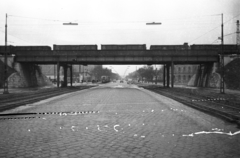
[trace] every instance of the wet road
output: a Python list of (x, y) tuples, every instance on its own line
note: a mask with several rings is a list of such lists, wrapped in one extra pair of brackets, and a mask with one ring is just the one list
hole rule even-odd
[(57, 97), (5, 112), (6, 113), (29, 113), (34, 112), (34, 115), (28, 115), (0, 116), (0, 157), (50, 157), (54, 158), (63, 157), (100, 158), (104, 157), (115, 158), (136, 158), (154, 157), (158, 158), (169, 157), (174, 158), (184, 157), (221, 158), (240, 157), (240, 130), (233, 124), (227, 123), (222, 120), (188, 107), (170, 99), (137, 87), (133, 85), (128, 85), (124, 83), (110, 83), (93, 88)]

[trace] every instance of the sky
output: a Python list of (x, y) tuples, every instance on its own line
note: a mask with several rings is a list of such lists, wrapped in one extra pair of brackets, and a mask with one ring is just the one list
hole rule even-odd
[[(120, 0), (64, 0), (0, 0), (0, 45), (5, 45), (5, 30), (6, 12), (8, 15), (7, 21), (8, 25), (8, 45), (44, 45), (53, 46), (53, 44), (74, 44), (78, 45), (83, 44), (97, 44), (99, 50), (102, 44), (146, 44), (148, 48), (153, 45), (182, 44), (186, 42), (190, 44), (221, 44), (218, 39), (221, 35), (221, 14), (223, 14), (224, 22), (224, 43), (229, 44), (236, 44), (236, 21), (240, 19), (240, 0)], [(112, 65), (113, 72), (117, 72), (121, 75), (134, 71), (142, 65)], [(67, 26), (62, 24), (70, 22), (78, 23), (78, 26)], [(163, 25), (145, 25), (151, 22), (161, 22)], [(111, 69), (111, 65), (105, 66)]]

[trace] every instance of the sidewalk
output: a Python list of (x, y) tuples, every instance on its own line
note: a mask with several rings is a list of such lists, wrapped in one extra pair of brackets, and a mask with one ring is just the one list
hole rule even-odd
[[(215, 93), (219, 93), (220, 95), (220, 89), (218, 88), (210, 88), (198, 87), (194, 87), (183, 85), (174, 85), (174, 88), (183, 88), (192, 89), (205, 90), (214, 91)], [(136, 83), (133, 83), (137, 85), (143, 85), (145, 86), (149, 85), (163, 87), (163, 84), (161, 83), (156, 84), (154, 83), (145, 83), (140, 82)], [(239, 94), (240, 96), (240, 90), (236, 90), (228, 89), (225, 88), (225, 94)]]
[[(33, 92), (44, 89), (53, 88), (57, 88), (57, 85), (55, 84), (51, 86), (38, 87), (34, 87), (20, 88), (9, 88), (8, 90), (9, 94), (15, 94), (26, 93)], [(73, 83), (73, 86), (89, 86), (98, 85), (98, 83), (92, 83), (88, 82), (90, 83)], [(3, 95), (3, 88), (1, 88), (0, 91), (0, 96)], [(70, 84), (67, 85), (70, 87)]]
[[(45, 86), (43, 87), (35, 87), (21, 88), (9, 88), (8, 91), (10, 94), (16, 94), (21, 93), (32, 92), (37, 91), (41, 89), (54, 88), (54, 86)], [(1, 87), (0, 91), (0, 95), (3, 95), (3, 91), (4, 91)]]

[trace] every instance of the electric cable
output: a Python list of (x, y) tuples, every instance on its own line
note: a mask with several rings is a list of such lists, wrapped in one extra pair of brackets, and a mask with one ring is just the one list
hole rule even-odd
[(221, 26), (218, 26), (205, 33), (191, 41), (188, 43), (191, 43), (196, 40), (202, 37), (216, 29), (220, 27)]

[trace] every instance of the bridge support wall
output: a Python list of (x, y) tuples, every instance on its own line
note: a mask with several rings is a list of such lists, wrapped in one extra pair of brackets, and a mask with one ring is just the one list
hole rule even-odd
[(174, 62), (172, 60), (171, 65), (171, 86), (173, 89), (174, 85)]
[[(4, 73), (5, 69), (4, 58), (2, 57), (0, 57), (0, 88), (3, 87), (4, 79)], [(9, 77), (12, 73), (16, 72), (15, 71), (13, 67), (14, 67), (14, 62), (12, 61), (14, 61), (12, 56), (9, 56), (7, 62), (7, 77)]]
[(166, 64), (167, 76), (167, 86), (169, 89), (170, 85), (170, 65), (168, 64)]
[(42, 73), (41, 69), (38, 65), (34, 64), (26, 63), (15, 63), (15, 64), (14, 68), (16, 72), (12, 74), (8, 77), (9, 87), (34, 87), (43, 86), (52, 85), (52, 84), (48, 78), (43, 74)]
[(69, 65), (65, 64), (63, 66), (64, 73), (63, 82), (61, 86), (63, 87), (67, 87), (67, 74), (68, 66)]
[(174, 86), (174, 62), (172, 61), (171, 63), (167, 63), (166, 66), (164, 63), (163, 70), (163, 87), (168, 87), (169, 89), (170, 85), (171, 84), (172, 89)]
[[(52, 85), (52, 84), (47, 77), (43, 74), (42, 73), (41, 69), (38, 65), (30, 63), (20, 63), (14, 62), (14, 57), (8, 57), (8, 65), (7, 69), (8, 75), (8, 86), (9, 88), (28, 87), (34, 87), (43, 86)], [(3, 65), (3, 63), (0, 59), (0, 67), (4, 66)], [(3, 72), (1, 68), (0, 71), (1, 77), (4, 72)], [(3, 81), (2, 77), (0, 83), (4, 82)], [(1, 83), (0, 86), (1, 88)]]
[(57, 66), (57, 86), (59, 89), (60, 83), (60, 63), (58, 61)]
[(70, 83), (72, 87), (73, 79), (73, 69), (72, 64), (69, 66), (70, 70)]
[(193, 86), (200, 87), (211, 87), (211, 78), (214, 72), (213, 73), (214, 65), (213, 63), (209, 63), (207, 64), (200, 64), (198, 68), (197, 72), (195, 76), (195, 80)]
[(67, 87), (68, 83), (68, 70), (69, 68), (70, 76), (70, 83), (72, 87), (73, 81), (73, 69), (72, 64), (68, 65), (69, 64), (60, 64), (58, 61), (57, 66), (57, 87), (60, 87), (60, 70), (62, 66), (63, 70), (63, 81), (61, 83), (61, 87)]
[(164, 63), (163, 68), (163, 87), (165, 87), (166, 86), (165, 81), (166, 80), (165, 75), (166, 65)]
[[(43, 74), (42, 73), (41, 69), (38, 65), (31, 63), (22, 63), (14, 62), (14, 57), (12, 56), (8, 56), (7, 59), (7, 66), (8, 86), (9, 88), (28, 87), (34, 87), (43, 86), (52, 85), (52, 84), (47, 77)], [(3, 57), (0, 57), (0, 76), (2, 76), (3, 76), (4, 72), (2, 68), (4, 66)], [(3, 79), (0, 77), (0, 87), (2, 87), (2, 85)]]

